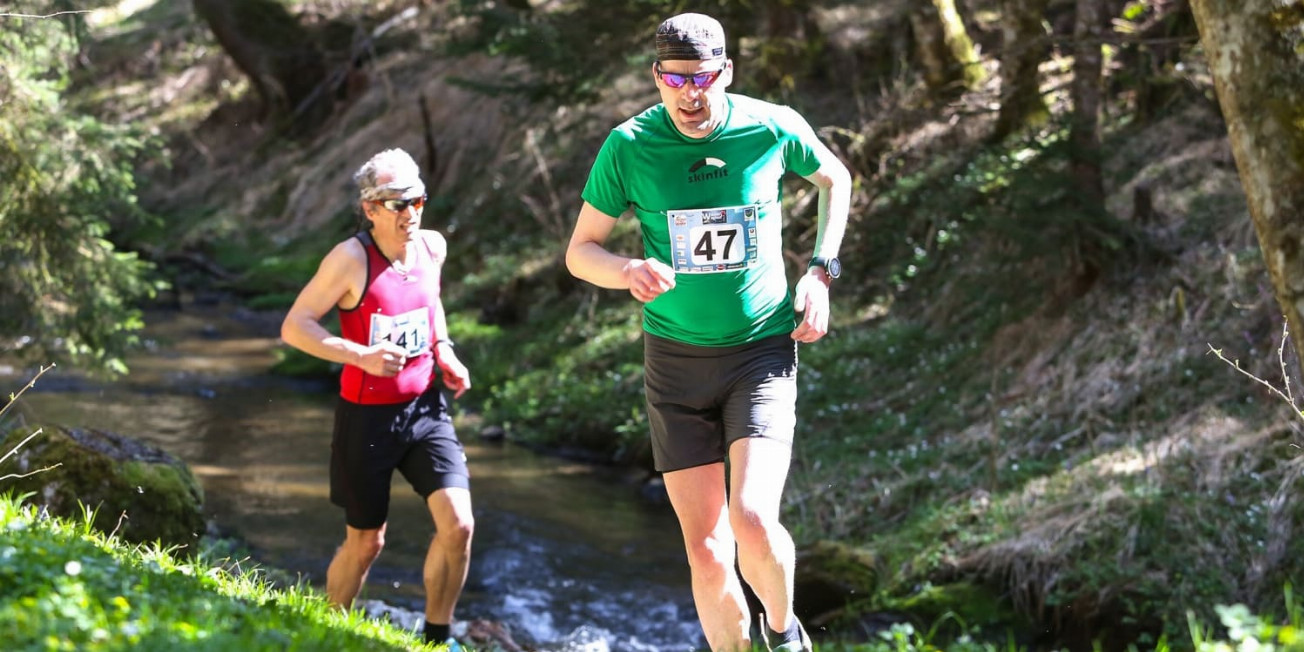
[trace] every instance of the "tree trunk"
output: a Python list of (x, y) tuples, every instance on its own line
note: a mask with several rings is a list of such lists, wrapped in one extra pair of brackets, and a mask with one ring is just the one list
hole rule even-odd
[(1073, 107), (1071, 129), (1074, 163), (1074, 174), (1080, 190), (1090, 202), (1103, 201), (1104, 193), (1100, 164), (1100, 115), (1102, 88), (1102, 36), (1106, 13), (1103, 0), (1077, 0), (1074, 34), (1074, 58), (1071, 96)]
[(1049, 111), (1040, 91), (1039, 67), (1046, 54), (1048, 42), (1043, 24), (1043, 15), (1047, 0), (1001, 0), (1003, 48), (1000, 54), (1001, 96), (999, 114), (993, 136), (998, 141), (1030, 124), (1045, 122), (1049, 117)]
[(960, 68), (966, 89), (975, 89), (986, 80), (986, 73), (981, 65), (981, 61), (968, 34), (965, 26), (956, 7), (955, 0), (932, 0), (943, 28), (945, 42), (952, 58)]
[(323, 86), (328, 74), (322, 55), (313, 44), (311, 34), (276, 0), (193, 0), (194, 12), (208, 24), (222, 48), (248, 77), (263, 103), (268, 115), (276, 119), (293, 119), (298, 127), (313, 127), (329, 114), (332, 98)]
[(1101, 37), (1106, 17), (1105, 0), (1077, 0), (1075, 16), (1073, 77), (1070, 90), (1073, 109), (1070, 119), (1070, 167), (1076, 192), (1078, 214), (1073, 218), (1069, 250), (1066, 254), (1070, 283), (1067, 294), (1072, 297), (1082, 296), (1093, 286), (1103, 271), (1105, 253), (1100, 237), (1093, 227), (1105, 216), (1105, 194), (1101, 164), (1100, 112), (1102, 101), (1102, 73), (1103, 53)]
[(1299, 36), (1304, 27), (1304, 0), (1194, 0), (1192, 4), (1239, 172), (1266, 265), (1299, 361), (1304, 362), (1304, 143), (1304, 51)]
[(929, 3), (916, 0), (909, 16), (911, 31), (915, 39), (918, 55), (923, 66), (925, 81), (929, 88), (935, 91), (948, 86), (959, 79), (957, 68), (951, 65), (945, 43), (945, 35), (940, 21), (936, 15), (936, 8)]
[(956, 9), (954, 0), (933, 0), (929, 2), (917, 2), (910, 14), (911, 26), (925, 70), (926, 83), (934, 90), (939, 90), (961, 80), (966, 88), (975, 88), (985, 79), (985, 73), (964, 25)]

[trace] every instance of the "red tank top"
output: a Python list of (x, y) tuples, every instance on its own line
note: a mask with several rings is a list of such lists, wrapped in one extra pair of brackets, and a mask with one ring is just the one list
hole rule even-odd
[(361, 404), (390, 404), (410, 401), (425, 392), (433, 381), (435, 368), (432, 346), (434, 339), (432, 308), (440, 297), (440, 261), (436, 261), (425, 235), (418, 235), (413, 266), (405, 273), (394, 266), (380, 251), (368, 232), (356, 235), (367, 254), (367, 280), (360, 303), (351, 310), (339, 309), (342, 337), (369, 346), (387, 339), (408, 350), (410, 355), (404, 368), (395, 378), (374, 376), (353, 365), (345, 365), (341, 375), (340, 397)]

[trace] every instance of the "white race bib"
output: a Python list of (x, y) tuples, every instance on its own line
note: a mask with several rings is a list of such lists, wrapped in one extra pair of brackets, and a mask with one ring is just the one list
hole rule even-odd
[(409, 355), (416, 355), (428, 349), (430, 329), (429, 307), (422, 307), (408, 312), (393, 316), (376, 313), (371, 315), (370, 330), (370, 344), (375, 345), (382, 341), (389, 341), (405, 349)]
[(751, 205), (735, 207), (668, 211), (668, 219), (672, 265), (676, 273), (712, 273), (741, 269), (753, 265), (758, 258), (757, 239), (757, 206)]

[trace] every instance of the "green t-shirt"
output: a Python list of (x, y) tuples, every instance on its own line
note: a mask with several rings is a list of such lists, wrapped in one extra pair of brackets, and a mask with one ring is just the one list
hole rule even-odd
[(646, 257), (656, 259), (676, 269), (676, 287), (644, 306), (644, 329), (651, 334), (699, 346), (733, 346), (793, 330), (796, 320), (782, 257), (781, 179), (788, 170), (805, 177), (820, 167), (815, 154), (816, 136), (807, 122), (793, 109), (729, 93), (727, 119), (703, 140), (686, 137), (677, 130), (663, 105), (657, 104), (613, 129), (598, 154), (582, 194), (584, 200), (606, 215), (618, 217), (631, 207), (640, 224)]

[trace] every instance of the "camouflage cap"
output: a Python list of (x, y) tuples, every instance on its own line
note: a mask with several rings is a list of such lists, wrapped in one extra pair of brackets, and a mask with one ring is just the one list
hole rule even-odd
[[(390, 199), (409, 199), (425, 195), (425, 187), (420, 175), (420, 169), (412, 158), (405, 151), (396, 148), (384, 151), (374, 156), (355, 173), (354, 180), (358, 187), (361, 201), (378, 201)], [(386, 182), (381, 182), (382, 177)]]
[(724, 28), (717, 20), (707, 15), (696, 13), (683, 13), (662, 21), (656, 32), (655, 44), (657, 61), (684, 60), (707, 60), (725, 58), (726, 52)]

